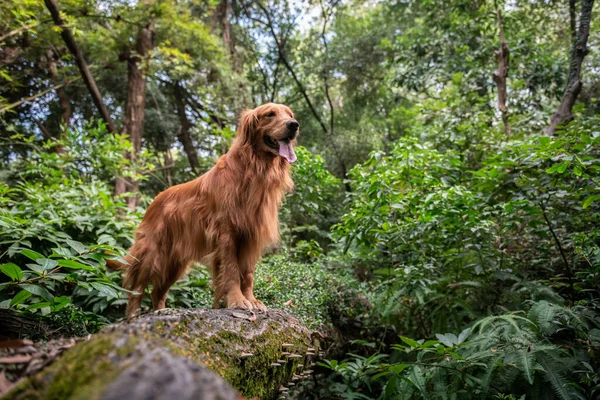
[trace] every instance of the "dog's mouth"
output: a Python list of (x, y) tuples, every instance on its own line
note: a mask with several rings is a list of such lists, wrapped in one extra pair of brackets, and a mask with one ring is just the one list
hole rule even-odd
[(290, 164), (296, 161), (297, 159), (296, 155), (293, 149), (292, 142), (288, 139), (276, 140), (267, 135), (264, 135), (264, 141), (267, 146), (272, 148), (277, 151), (279, 155), (285, 158)]

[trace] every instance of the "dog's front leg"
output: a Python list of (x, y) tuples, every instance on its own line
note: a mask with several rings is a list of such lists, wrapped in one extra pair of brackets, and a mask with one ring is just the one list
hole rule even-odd
[(254, 309), (253, 305), (243, 294), (241, 288), (241, 281), (240, 268), (238, 262), (236, 243), (233, 236), (228, 234), (219, 235), (218, 263), (218, 267), (213, 278), (215, 285), (215, 305), (224, 296), (227, 308), (231, 308)]
[(253, 294), (253, 271), (251, 272), (247, 272), (242, 275), (242, 282), (241, 286), (242, 288), (242, 292), (244, 296), (253, 306), (253, 308), (262, 311), (267, 311), (267, 309), (263, 302), (255, 298)]
[(253, 308), (262, 311), (267, 311), (267, 309), (263, 302), (255, 298), (253, 292), (255, 266), (259, 259), (261, 254), (261, 248), (255, 243), (245, 242), (240, 249), (238, 261), (240, 266), (241, 286), (241, 290), (244, 296), (253, 306)]

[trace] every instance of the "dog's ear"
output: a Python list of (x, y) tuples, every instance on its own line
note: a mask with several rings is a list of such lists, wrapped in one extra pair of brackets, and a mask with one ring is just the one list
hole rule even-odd
[(257, 128), (258, 119), (254, 110), (247, 110), (242, 113), (239, 123), (236, 136), (237, 140), (240, 145), (248, 145), (252, 144), (254, 130)]

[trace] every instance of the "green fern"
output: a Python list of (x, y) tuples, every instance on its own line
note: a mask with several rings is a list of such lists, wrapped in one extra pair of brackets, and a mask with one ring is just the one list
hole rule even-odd
[(542, 334), (547, 336), (552, 335), (556, 331), (557, 327), (554, 321), (555, 317), (557, 313), (557, 306), (546, 301), (539, 301), (533, 305), (528, 314), (529, 319), (535, 322), (539, 328)]
[(528, 349), (519, 353), (520, 362), (519, 363), (520, 369), (530, 385), (533, 385), (534, 381), (534, 378), (535, 354)]
[(488, 366), (481, 382), (481, 388), (482, 400), (488, 397), (492, 379), (494, 378), (496, 369), (498, 368), (498, 364), (503, 356), (496, 356), (491, 362)]
[[(499, 328), (506, 328), (501, 323), (503, 321), (509, 324), (513, 329), (513, 333), (519, 334), (523, 329), (519, 326), (519, 322), (523, 322), (532, 326), (536, 327), (535, 323), (528, 319), (524, 317), (514, 314), (506, 314), (504, 315), (492, 316), (484, 318), (479, 321), (474, 325), (472, 329), (473, 331), (477, 329), (479, 334), (487, 330), (491, 325), (494, 331)], [(499, 326), (498, 324), (500, 322)]]
[(567, 400), (571, 400), (576, 397), (584, 399), (583, 397), (569, 387), (564, 377), (560, 371), (556, 362), (546, 355), (538, 357), (538, 361), (544, 370), (544, 379), (548, 381), (552, 386), (556, 394), (560, 399)]

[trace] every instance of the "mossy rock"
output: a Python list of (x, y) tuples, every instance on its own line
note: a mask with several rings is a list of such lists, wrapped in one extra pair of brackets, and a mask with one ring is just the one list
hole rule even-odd
[(109, 399), (124, 398), (129, 400), (162, 398), (175, 399), (239, 399), (236, 389), (246, 397), (266, 399), (276, 398), (280, 387), (290, 381), (306, 378), (318, 351), (318, 341), (309, 330), (287, 313), (276, 310), (255, 314), (239, 310), (182, 309), (178, 310), (163, 310), (143, 316), (128, 323), (109, 326), (89, 340), (74, 347), (55, 363), (38, 374), (25, 380), (6, 395), (6, 399)]

